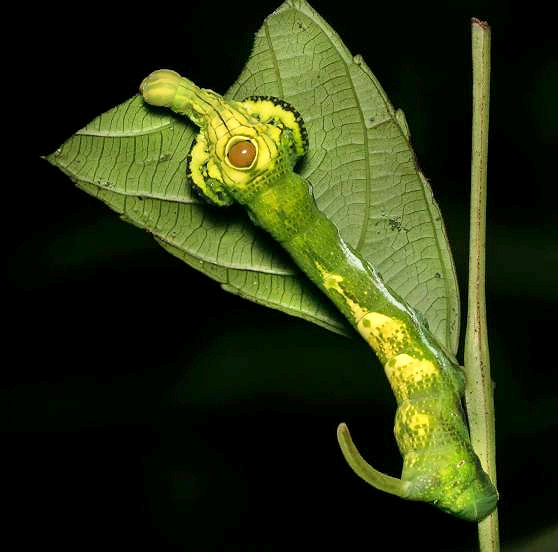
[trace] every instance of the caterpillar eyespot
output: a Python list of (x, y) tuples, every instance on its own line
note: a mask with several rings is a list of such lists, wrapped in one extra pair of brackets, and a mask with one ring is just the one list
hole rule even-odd
[(257, 145), (248, 139), (240, 138), (234, 138), (229, 141), (225, 150), (229, 162), (232, 167), (240, 169), (248, 169), (252, 167), (256, 161), (257, 151)]

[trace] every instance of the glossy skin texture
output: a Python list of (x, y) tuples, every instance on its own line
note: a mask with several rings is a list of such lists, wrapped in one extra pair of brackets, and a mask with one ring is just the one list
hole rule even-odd
[(173, 71), (161, 70), (153, 73), (143, 81), (140, 89), (145, 100), (152, 105), (165, 106), (189, 118), (201, 128), (189, 156), (188, 173), (195, 189), (207, 200), (217, 205), (227, 205), (235, 201), (243, 205), (255, 223), (270, 233), (288, 252), (301, 269), (336, 305), (373, 349), (382, 363), (398, 404), (394, 430), (397, 442), (404, 459), (401, 481), (399, 496), (431, 503), (461, 518), (476, 521), (488, 515), (496, 505), (497, 493), (472, 449), (461, 406), (463, 377), (460, 369), (439, 344), (411, 308), (386, 286), (376, 271), (342, 240), (336, 227), (316, 206), (309, 184), (292, 170), (296, 161), (308, 148), (306, 132), (299, 114), (285, 102), (274, 98), (249, 98), (243, 102), (227, 101), (212, 91), (199, 88)]

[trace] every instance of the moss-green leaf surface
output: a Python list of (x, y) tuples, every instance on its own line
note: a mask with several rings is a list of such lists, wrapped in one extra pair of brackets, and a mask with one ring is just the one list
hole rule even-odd
[[(310, 152), (298, 170), (311, 182), (318, 205), (336, 224), (345, 240), (377, 267), (388, 284), (424, 316), (434, 334), (454, 353), (457, 347), (459, 311), (458, 293), (452, 259), (439, 210), (433, 199), (430, 186), (417, 167), (403, 113), (393, 109), (383, 89), (360, 57), (353, 57), (329, 25), (305, 1), (288, 0), (267, 18), (255, 38), (253, 52), (239, 78), (226, 95), (239, 100), (251, 95), (275, 95), (293, 104), (304, 118), (310, 138)], [(201, 203), (186, 186), (185, 161), (196, 129), (185, 119), (146, 107), (138, 95), (98, 117), (66, 142), (47, 159), (68, 174), (80, 188), (103, 201), (130, 222), (152, 233), (165, 249), (222, 284), (226, 290), (344, 334), (350, 331), (345, 321), (270, 239), (254, 227), (239, 209), (216, 209)]]

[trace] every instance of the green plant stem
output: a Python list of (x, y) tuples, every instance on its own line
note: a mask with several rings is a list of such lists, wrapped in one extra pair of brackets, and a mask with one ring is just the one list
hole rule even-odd
[[(466, 382), (465, 397), (472, 444), (485, 470), (495, 485), (496, 481), (494, 404), (493, 399), (493, 385), (491, 380), (487, 332), (485, 296), (485, 251), (486, 217), (487, 165), (489, 117), (490, 71), (490, 28), (487, 23), (472, 18), (473, 99), (471, 186), (471, 202), (469, 260), (468, 309), (464, 359)], [(495, 552), (499, 550), (498, 514), (496, 510), (478, 524), (480, 552)]]

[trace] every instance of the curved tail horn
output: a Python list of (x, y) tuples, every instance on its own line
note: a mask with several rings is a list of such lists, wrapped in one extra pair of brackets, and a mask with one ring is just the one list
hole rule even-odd
[(374, 487), (387, 493), (403, 498), (409, 498), (411, 483), (385, 474), (377, 470), (367, 463), (361, 455), (355, 445), (352, 439), (348, 428), (345, 423), (340, 423), (337, 429), (337, 438), (342, 452), (345, 459), (354, 472), (365, 481)]

